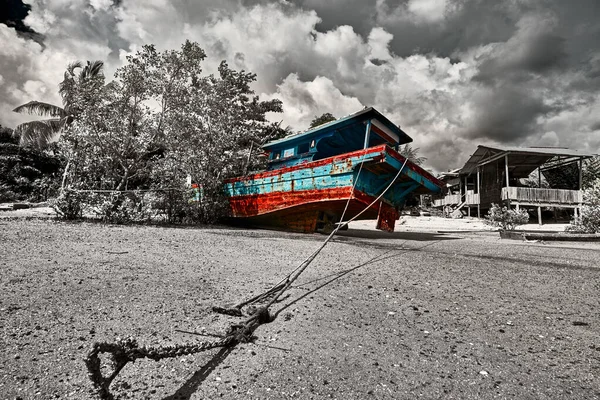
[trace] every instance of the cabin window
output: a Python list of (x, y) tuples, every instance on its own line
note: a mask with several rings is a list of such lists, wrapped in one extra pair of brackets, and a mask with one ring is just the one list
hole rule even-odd
[(285, 149), (283, 153), (283, 156), (284, 158), (293, 156), (295, 152), (295, 149), (293, 148), (289, 149)]
[(274, 157), (275, 161), (276, 160), (280, 158), (280, 153), (276, 153)]
[(310, 144), (310, 147), (311, 149), (315, 147), (316, 143), (315, 140), (312, 140)]
[(307, 152), (309, 151), (309, 147), (308, 143), (303, 143), (298, 145), (298, 154), (302, 154)]

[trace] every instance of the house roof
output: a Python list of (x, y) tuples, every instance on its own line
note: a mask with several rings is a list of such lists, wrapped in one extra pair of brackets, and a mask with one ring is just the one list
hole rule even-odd
[(535, 147), (521, 148), (517, 147), (489, 146), (480, 145), (465, 164), (460, 171), (461, 175), (467, 175), (476, 171), (477, 167), (503, 158), (504, 156), (508, 155), (508, 164), (512, 175), (516, 177), (525, 177), (534, 170), (539, 167), (554, 159), (558, 161), (565, 162), (575, 161), (581, 159), (593, 157), (594, 155), (566, 148), (548, 147)]

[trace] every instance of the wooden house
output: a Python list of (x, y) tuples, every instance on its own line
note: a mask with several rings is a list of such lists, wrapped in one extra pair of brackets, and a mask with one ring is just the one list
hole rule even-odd
[[(471, 215), (471, 209), (476, 210), (478, 218), (489, 209), (492, 203), (500, 204), (515, 208), (537, 209), (538, 223), (542, 224), (541, 213), (543, 207), (572, 208), (576, 214), (582, 203), (582, 194), (581, 189), (583, 160), (594, 156), (565, 148), (550, 148), (542, 147), (520, 148), (480, 145), (461, 169), (445, 180), (453, 185), (448, 188), (446, 194), (434, 200), (434, 207), (449, 208), (453, 210), (466, 210), (467, 215)], [(568, 169), (576, 173), (558, 183), (548, 178)], [(537, 171), (537, 183), (527, 185), (524, 181)], [(546, 187), (542, 185), (542, 176)]]

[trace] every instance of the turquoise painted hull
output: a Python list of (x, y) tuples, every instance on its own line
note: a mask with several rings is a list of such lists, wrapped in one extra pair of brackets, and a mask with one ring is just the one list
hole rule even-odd
[[(349, 204), (344, 219), (352, 218), (363, 210), (395, 181), (378, 202), (361, 215), (362, 219), (379, 218), (383, 212), (395, 220), (399, 215), (398, 210), (403, 207), (407, 197), (413, 193), (423, 193), (440, 192), (442, 184), (428, 173), (409, 161), (405, 163), (405, 159), (389, 146), (382, 145), (301, 164), (228, 180), (225, 184), (225, 191), (229, 199), (233, 218), (257, 222), (258, 225), (271, 225), (303, 231), (314, 231), (317, 227), (319, 220), (326, 219), (326, 223), (338, 221), (347, 203)], [(402, 166), (402, 171), (398, 177), (398, 171)]]

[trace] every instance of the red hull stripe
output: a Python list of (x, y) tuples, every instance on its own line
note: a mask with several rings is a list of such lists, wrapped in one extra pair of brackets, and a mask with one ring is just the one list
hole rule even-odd
[[(340, 204), (343, 206), (350, 195), (351, 187), (345, 187), (316, 190), (312, 190), (293, 192), (276, 192), (265, 194), (241, 196), (234, 196), (229, 199), (233, 217), (251, 217), (294, 208), (294, 212), (298, 212), (303, 209), (312, 209), (316, 204), (321, 208), (326, 208), (330, 207), (337, 208)], [(355, 189), (353, 198), (366, 206), (375, 199), (374, 198)], [(376, 204), (371, 207), (377, 210), (380, 205)], [(338, 206), (333, 206), (335, 202), (339, 202)]]

